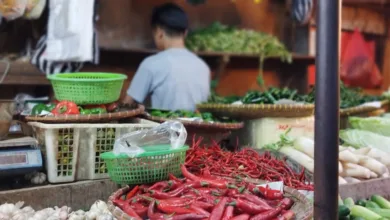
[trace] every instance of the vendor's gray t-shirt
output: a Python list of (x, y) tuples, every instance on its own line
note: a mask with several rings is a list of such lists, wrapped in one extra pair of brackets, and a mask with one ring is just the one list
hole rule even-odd
[(147, 95), (151, 94), (152, 108), (171, 110), (196, 110), (196, 104), (207, 101), (210, 91), (210, 70), (206, 63), (193, 53), (184, 48), (172, 48), (158, 53), (147, 58), (142, 62), (133, 79), (127, 92), (136, 102), (143, 103)]

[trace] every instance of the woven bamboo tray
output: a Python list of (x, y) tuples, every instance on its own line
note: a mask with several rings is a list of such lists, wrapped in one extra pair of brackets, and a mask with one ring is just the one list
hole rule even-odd
[[(296, 219), (303, 220), (307, 220), (312, 219), (313, 215), (313, 206), (311, 202), (302, 194), (297, 191), (297, 190), (289, 188), (290, 187), (284, 187), (284, 193), (285, 197), (288, 197), (294, 200), (294, 204), (292, 208), (292, 209), (296, 214), (295, 220)], [(118, 207), (113, 204), (114, 199), (119, 197), (128, 192), (131, 188), (129, 186), (125, 186), (127, 187), (122, 188), (115, 192), (109, 197), (108, 202), (108, 207), (110, 211), (114, 216), (116, 218), (119, 220), (133, 220), (135, 219), (129, 216), (125, 213)]]
[(314, 104), (305, 104), (301, 105), (297, 104), (245, 104), (241, 105), (225, 104), (200, 104), (196, 106), (200, 112), (209, 112), (218, 116), (226, 116), (231, 118), (240, 119), (256, 119), (264, 117), (299, 117), (310, 116), (314, 114)]
[(111, 113), (98, 114), (80, 115), (75, 115), (53, 116), (26, 116), (26, 120), (29, 121), (41, 122), (46, 123), (72, 123), (93, 122), (110, 121), (133, 117), (143, 114), (145, 109), (144, 106), (140, 105), (139, 104), (138, 108), (126, 111), (123, 111)]
[(244, 124), (243, 122), (232, 123), (228, 123), (214, 122), (213, 123), (207, 122), (195, 122), (177, 119), (172, 119), (147, 115), (143, 116), (149, 120), (157, 122), (162, 123), (169, 120), (177, 120), (181, 122), (186, 128), (200, 129), (217, 130), (235, 130), (243, 128)]
[[(357, 106), (355, 107), (348, 108), (342, 109), (340, 109), (340, 116), (348, 116), (357, 115), (365, 113), (368, 113), (379, 109), (373, 106)], [(381, 101), (381, 106), (385, 106), (385, 105), (389, 104), (389, 101), (387, 100), (383, 100), (385, 101)]]

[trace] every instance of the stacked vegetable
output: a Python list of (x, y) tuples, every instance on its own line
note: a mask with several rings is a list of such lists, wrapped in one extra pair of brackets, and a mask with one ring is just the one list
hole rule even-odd
[(149, 111), (149, 114), (152, 116), (166, 118), (170, 119), (181, 118), (194, 118), (202, 120), (204, 122), (235, 122), (235, 121), (225, 117), (216, 117), (211, 114), (212, 113), (206, 112), (201, 113), (199, 112), (195, 112), (183, 110), (171, 111), (152, 109), (154, 110)]
[(313, 186), (305, 180), (305, 170), (303, 169), (301, 173), (296, 173), (282, 160), (277, 160), (268, 153), (260, 154), (252, 149), (246, 148), (235, 152), (225, 151), (216, 143), (209, 145), (201, 145), (202, 138), (195, 140), (194, 138), (192, 146), (187, 152), (186, 161), (185, 166), (191, 171), (197, 174), (208, 173), (219, 176), (224, 176), (234, 178), (243, 178), (247, 177), (255, 179), (262, 179), (270, 182), (279, 181), (283, 181), (285, 185), (293, 188), (305, 190), (314, 190)]
[[(361, 105), (365, 103), (376, 101), (382, 101), (386, 99), (384, 96), (379, 96), (367, 95), (363, 94), (361, 89), (359, 88), (352, 88), (346, 87), (341, 81), (340, 84), (340, 107), (341, 109), (354, 107), (357, 106)], [(306, 102), (310, 103), (314, 103), (315, 99), (315, 88), (313, 88), (311, 92), (306, 96), (304, 98)]]
[[(370, 148), (363, 148), (358, 150), (348, 147), (339, 146), (339, 183), (341, 184), (358, 182), (369, 179), (381, 177), (389, 177), (389, 171), (386, 166), (388, 159), (378, 157), (376, 152), (369, 153)], [(281, 140), (277, 143), (266, 146), (266, 148), (282, 153), (302, 166), (312, 173), (314, 172), (314, 141), (311, 139), (303, 137), (299, 137), (295, 139), (289, 139), (286, 135), (282, 135)]]
[(195, 51), (218, 52), (240, 53), (247, 54), (255, 54), (264, 57), (264, 58), (274, 56), (280, 57), (283, 60), (291, 62), (291, 55), (283, 44), (275, 37), (268, 34), (246, 29), (239, 29), (216, 22), (205, 28), (196, 30), (190, 33), (186, 39), (186, 46), (191, 50)]
[(57, 102), (48, 104), (38, 104), (34, 106), (31, 112), (31, 115), (40, 115), (46, 113), (50, 113), (54, 115), (75, 115), (79, 114), (83, 115), (96, 114), (101, 114), (109, 112), (115, 112), (119, 110), (119, 107), (117, 103), (113, 103), (106, 105), (95, 105), (79, 106), (73, 102), (67, 101), (59, 101), (61, 102)]
[(273, 190), (268, 187), (263, 187), (244, 182), (233, 182), (220, 178), (209, 175), (197, 176), (191, 173), (182, 164), (181, 168), (185, 179), (179, 179), (170, 174), (170, 181), (158, 182), (151, 186), (135, 186), (128, 194), (114, 200), (114, 204), (121, 208), (125, 213), (134, 218), (140, 220), (145, 218), (154, 219), (170, 219), (174, 220), (197, 219), (209, 219), (213, 220), (228, 219), (234, 220), (243, 219), (272, 219), (276, 218), (283, 219), (292, 219), (295, 215), (293, 211), (289, 210), (295, 203), (289, 198), (284, 198), (282, 192), (278, 190)]
[(386, 219), (390, 218), (390, 202), (381, 196), (379, 195), (374, 195), (368, 200), (364, 200), (366, 199), (359, 200), (355, 203), (352, 198), (348, 198), (343, 201), (339, 198), (339, 219), (360, 219), (373, 220)]
[(289, 100), (297, 102), (305, 102), (305, 96), (299, 95), (296, 90), (285, 88), (276, 88), (272, 87), (263, 92), (257, 91), (249, 91), (242, 97), (233, 96), (229, 97), (221, 97), (215, 94), (215, 93), (210, 96), (208, 102), (212, 103), (231, 104), (238, 101), (242, 102), (242, 104), (275, 104), (281, 100)]

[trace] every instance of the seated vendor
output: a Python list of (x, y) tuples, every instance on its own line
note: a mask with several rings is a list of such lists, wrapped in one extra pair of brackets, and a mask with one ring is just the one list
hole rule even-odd
[(151, 20), (153, 31), (154, 41), (157, 47), (161, 52), (146, 58), (140, 65), (132, 80), (125, 99), (121, 101), (128, 104), (139, 103), (143, 103), (148, 95), (151, 95), (151, 107), (156, 109), (173, 110), (188, 110), (192, 111), (196, 109), (196, 104), (207, 101), (210, 91), (210, 70), (206, 63), (195, 54), (185, 48), (185, 37), (187, 33), (188, 25), (188, 18), (185, 12), (178, 6), (172, 3), (166, 3), (154, 9)]

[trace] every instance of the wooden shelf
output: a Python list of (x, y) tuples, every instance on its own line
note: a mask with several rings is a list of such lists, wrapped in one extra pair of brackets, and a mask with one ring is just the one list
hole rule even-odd
[[(18, 61), (17, 61), (9, 63), (11, 64), (7, 74), (3, 81), (0, 85), (50, 85), (50, 83), (47, 79), (45, 73), (43, 73), (30, 63), (26, 62)], [(0, 78), (1, 78), (4, 71), (5, 71), (6, 65), (2, 63), (0, 63)]]
[[(207, 58), (208, 57), (223, 57), (225, 56), (231, 58), (243, 58), (254, 59), (258, 59), (259, 56), (255, 54), (236, 53), (214, 52), (195, 52), (198, 56)], [(136, 53), (147, 54), (147, 55), (157, 53), (158, 51), (154, 49), (140, 48), (107, 48), (103, 47), (100, 49), (108, 51), (115, 51), (132, 53)], [(316, 57), (307, 55), (293, 54), (293, 62), (304, 62), (308, 64), (314, 64), (315, 62), (315, 58)], [(271, 57), (266, 59), (270, 60), (280, 60), (280, 58), (278, 57)]]

